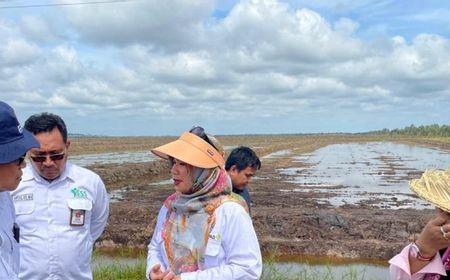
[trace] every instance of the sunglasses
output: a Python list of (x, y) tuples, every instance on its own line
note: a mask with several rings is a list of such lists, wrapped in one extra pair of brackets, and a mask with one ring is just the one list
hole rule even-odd
[(208, 136), (203, 127), (199, 126), (195, 126), (197, 127), (193, 127), (189, 132), (201, 138), (217, 150), (219, 150), (213, 143)]
[(64, 152), (57, 154), (52, 154), (34, 155), (30, 155), (30, 157), (34, 162), (38, 162), (40, 163), (45, 162), (48, 156), (52, 161), (58, 161), (63, 159), (65, 155), (65, 150)]
[(206, 137), (206, 134), (204, 128), (199, 126), (195, 126), (197, 127), (193, 127), (189, 132), (203, 139), (207, 138)]

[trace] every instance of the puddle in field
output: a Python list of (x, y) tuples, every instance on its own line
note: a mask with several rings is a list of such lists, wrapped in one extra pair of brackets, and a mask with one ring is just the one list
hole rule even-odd
[(69, 158), (70, 162), (80, 166), (87, 166), (95, 164), (113, 164), (130, 163), (134, 163), (151, 162), (156, 160), (156, 158), (151, 152), (147, 151), (140, 151), (136, 152), (119, 152), (107, 153), (93, 154), (70, 156)]
[(418, 178), (426, 169), (447, 169), (450, 164), (450, 153), (436, 149), (385, 142), (372, 142), (360, 144), (336, 144), (319, 149), (312, 153), (293, 158), (294, 162), (302, 163), (303, 168), (294, 168), (278, 169), (279, 173), (288, 176), (288, 182), (292, 182), (300, 186), (293, 191), (304, 192), (325, 192), (330, 193), (330, 198), (321, 201), (336, 206), (347, 204), (358, 204), (362, 203), (380, 207), (393, 209), (413, 207), (418, 208), (433, 208), (431, 205), (415, 197), (409, 188), (408, 181), (414, 178)]
[(269, 154), (262, 157), (260, 158), (263, 159), (270, 159), (280, 157), (287, 156), (291, 154), (293, 152), (290, 150), (281, 150)]
[[(289, 277), (297, 277), (301, 275), (308, 275), (308, 279), (329, 279), (330, 276), (337, 277), (331, 279), (349, 279), (349, 275), (357, 275), (359, 279), (365, 279), (365, 276), (371, 276), (371, 279), (389, 279), (389, 272), (387, 262), (359, 259), (354, 259), (350, 260), (316, 256), (286, 256), (279, 260), (270, 260), (268, 263), (264, 256), (264, 271), (266, 278), (270, 275), (274, 274)], [(129, 268), (141, 264), (145, 266), (147, 253), (145, 249), (129, 251), (125, 249), (125, 253), (119, 251), (115, 252), (111, 251), (107, 252), (103, 252), (97, 248), (92, 263), (93, 270), (112, 266), (121, 269)]]
[[(136, 152), (119, 152), (105, 153), (70, 156), (69, 161), (77, 165), (86, 167), (95, 164), (112, 164), (131, 163), (135, 163), (150, 162), (154, 161), (158, 158), (149, 151), (138, 151)], [(224, 149), (227, 153), (238, 146), (223, 146)]]

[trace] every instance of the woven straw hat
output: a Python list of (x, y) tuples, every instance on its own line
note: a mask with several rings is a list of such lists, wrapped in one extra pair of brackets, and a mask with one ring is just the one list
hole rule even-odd
[(412, 180), (410, 183), (410, 187), (418, 196), (434, 205), (443, 210), (450, 213), (450, 167), (447, 171), (437, 170), (428, 170), (424, 172), (421, 178)]

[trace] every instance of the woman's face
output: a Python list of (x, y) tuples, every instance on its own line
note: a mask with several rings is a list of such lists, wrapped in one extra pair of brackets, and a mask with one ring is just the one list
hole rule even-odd
[(190, 165), (186, 163), (176, 159), (171, 159), (172, 166), (171, 170), (172, 178), (174, 182), (175, 190), (180, 193), (187, 194), (191, 193), (193, 182), (194, 181), (193, 174), (193, 167)]

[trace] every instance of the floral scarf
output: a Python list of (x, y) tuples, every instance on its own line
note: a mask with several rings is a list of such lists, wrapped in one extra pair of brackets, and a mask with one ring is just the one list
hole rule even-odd
[(225, 170), (218, 168), (208, 169), (194, 168), (194, 182), (191, 194), (184, 194), (176, 193), (170, 196), (165, 200), (164, 204), (168, 210), (166, 220), (163, 225), (162, 235), (166, 252), (171, 270), (177, 275), (183, 272), (190, 272), (204, 269), (204, 256), (210, 232), (215, 223), (215, 217), (214, 213), (215, 209), (224, 203), (230, 201), (236, 202), (240, 204), (248, 211), (245, 201), (238, 195), (232, 193), (232, 187), (230, 179)]

